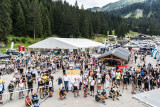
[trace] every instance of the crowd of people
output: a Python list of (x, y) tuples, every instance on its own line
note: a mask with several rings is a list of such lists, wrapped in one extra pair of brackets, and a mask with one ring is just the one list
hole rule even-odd
[[(14, 74), (7, 88), (7, 89), (10, 94), (10, 101), (14, 100), (12, 97), (15, 90), (19, 90), (19, 99), (23, 99), (25, 96), (25, 102), (26, 106), (36, 105), (34, 107), (38, 107), (39, 103), (39, 98), (43, 98), (46, 94), (47, 96), (52, 97), (54, 93), (54, 85), (58, 83), (59, 89), (59, 98), (63, 100), (67, 98), (67, 94), (69, 91), (73, 92), (74, 97), (76, 98), (80, 96), (87, 98), (87, 96), (93, 96), (97, 102), (99, 101), (105, 104), (105, 99), (111, 98), (114, 100), (119, 100), (122, 95), (119, 88), (122, 84), (123, 90), (128, 89), (128, 85), (132, 85), (132, 89), (131, 93), (135, 95), (135, 90), (139, 89), (139, 91), (147, 91), (155, 89), (156, 87), (160, 88), (160, 82), (159, 65), (154, 66), (150, 63), (146, 65), (146, 55), (139, 55), (131, 52), (130, 57), (131, 63), (135, 63), (138, 67), (132, 67), (120, 69), (117, 67), (107, 67), (104, 63), (100, 61), (96, 58), (88, 54), (75, 54), (71, 53), (67, 55), (42, 55), (34, 54), (36, 55), (18, 56), (12, 57), (10, 60), (14, 70)], [(78, 78), (74, 78), (74, 81), (71, 82), (66, 72), (69, 69), (76, 69), (80, 70), (80, 75)], [(5, 90), (6, 85), (0, 75), (0, 102), (2, 105), (2, 97)], [(56, 72), (61, 72), (62, 74), (57, 79), (53, 78)], [(137, 63), (137, 58), (141, 59), (139, 63)], [(27, 95), (23, 94), (26, 89), (27, 91)], [(69, 84), (73, 85), (69, 90)], [(80, 91), (83, 91), (83, 95), (80, 95)], [(3, 75), (4, 72), (1, 72), (0, 74)], [(58, 82), (54, 83), (54, 79)], [(109, 88), (109, 92), (105, 91)], [(33, 90), (37, 90), (34, 93)], [(69, 66), (72, 64), (74, 66)]]

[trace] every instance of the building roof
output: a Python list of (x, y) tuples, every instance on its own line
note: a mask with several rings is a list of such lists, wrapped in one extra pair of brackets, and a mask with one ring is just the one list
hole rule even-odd
[(30, 48), (35, 48), (50, 49), (74, 49), (87, 48), (91, 48), (96, 47), (103, 46), (103, 44), (98, 42), (93, 41), (88, 39), (76, 38), (57, 38), (52, 37), (48, 38), (39, 42), (36, 43), (29, 46), (27, 47)]
[(121, 47), (117, 48), (113, 50), (109, 50), (111, 51), (105, 53), (98, 57), (99, 58), (103, 58), (110, 55), (113, 55), (126, 61), (128, 61), (129, 53), (129, 51), (128, 50)]

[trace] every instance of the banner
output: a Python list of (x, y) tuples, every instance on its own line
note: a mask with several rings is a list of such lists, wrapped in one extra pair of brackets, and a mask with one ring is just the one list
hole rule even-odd
[(69, 75), (80, 75), (80, 70), (66, 70), (66, 74)]

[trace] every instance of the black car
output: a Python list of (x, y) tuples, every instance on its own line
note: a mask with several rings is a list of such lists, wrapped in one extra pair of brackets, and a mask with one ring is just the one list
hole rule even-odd
[(146, 54), (149, 55), (152, 53), (153, 48), (151, 47), (141, 47), (139, 51), (139, 55), (140, 54), (148, 53)]
[(7, 54), (10, 55), (8, 54), (19, 55), (20, 53), (20, 52), (16, 50), (10, 49), (9, 48), (6, 52), (6, 54)]

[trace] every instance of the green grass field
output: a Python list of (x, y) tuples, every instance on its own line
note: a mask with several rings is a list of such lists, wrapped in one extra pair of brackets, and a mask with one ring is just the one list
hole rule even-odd
[(1, 54), (2, 53), (6, 53), (6, 49), (12, 48), (11, 47), (11, 42), (14, 42), (14, 49), (18, 50), (18, 46), (21, 45), (26, 47), (26, 50), (28, 46), (41, 40), (43, 40), (43, 38), (37, 38), (34, 40), (33, 38), (27, 37), (18, 37), (10, 35), (8, 37), (8, 43), (5, 47), (1, 48), (0, 49)]

